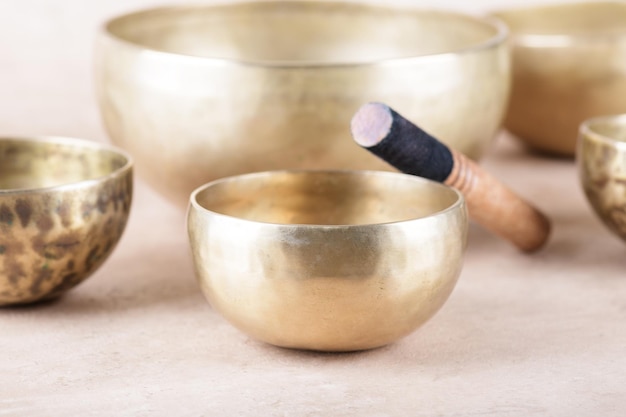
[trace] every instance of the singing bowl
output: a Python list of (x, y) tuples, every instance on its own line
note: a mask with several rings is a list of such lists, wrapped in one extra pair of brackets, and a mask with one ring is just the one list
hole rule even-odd
[(624, 62), (624, 50), (626, 46), (626, 3), (612, 2), (588, 2), (584, 3), (569, 3), (526, 8), (501, 12), (494, 14), (507, 23), (511, 31), (513, 64), (512, 68), (513, 80), (510, 105), (504, 123), (505, 127), (531, 148), (549, 154), (572, 157), (575, 152), (579, 126), (586, 119), (602, 115), (626, 112), (626, 66)]
[(22, 304), (57, 297), (86, 279), (104, 262), (116, 245), (126, 225), (132, 198), (132, 161), (124, 152), (103, 144), (68, 138), (48, 137), (44, 138), (0, 138), (0, 305)]
[(614, 116), (605, 116), (591, 119), (581, 124), (577, 153), (577, 158), (580, 180), (585, 194), (593, 209), (609, 230), (626, 241), (626, 114)]
[(327, 351), (350, 351), (378, 347), (392, 342), (410, 333), (435, 314), (451, 293), (459, 275), (466, 242), (468, 220), (464, 200), (459, 192), (442, 184), (400, 173), (365, 171), (275, 171), (225, 178), (203, 186), (192, 193), (188, 215), (188, 231), (197, 275), (203, 291), (210, 304), (236, 327), (256, 339), (282, 347)]
[(133, 154), (139, 174), (159, 192), (185, 207), (191, 191), (202, 184), (223, 177), (252, 172), (287, 169), (390, 169), (370, 154), (356, 152), (349, 131), (351, 117), (365, 101), (385, 102), (449, 145), (476, 159), (480, 157), (489, 145), (502, 120), (509, 89), (510, 68), (505, 26), (494, 21), (452, 13), (344, 3), (303, 1), (266, 1), (218, 5), (161, 8), (142, 11), (109, 20), (100, 34), (96, 56), (97, 88), (102, 118), (112, 142)]

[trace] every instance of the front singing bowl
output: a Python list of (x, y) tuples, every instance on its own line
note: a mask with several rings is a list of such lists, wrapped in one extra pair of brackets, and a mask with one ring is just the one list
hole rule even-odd
[(460, 273), (468, 225), (465, 203), (460, 193), (446, 186), (416, 177), (398, 173), (365, 171), (276, 171), (233, 177), (215, 181), (198, 189), (192, 194), (188, 217), (188, 231), (197, 274), (204, 293), (213, 307), (235, 326), (256, 339), (282, 347), (329, 351), (347, 351), (373, 348), (390, 343), (410, 333), (435, 314), (451, 293)]
[(106, 145), (82, 140), (54, 137), (39, 138), (0, 138), (0, 306), (28, 303), (57, 297), (85, 280), (108, 258), (122, 235), (127, 222), (132, 196), (132, 160), (122, 151)]
[(131, 153), (136, 160), (138, 171), (155, 189), (184, 206), (191, 191), (202, 184), (221, 177), (267, 170), (304, 168), (329, 169), (388, 169), (386, 165), (366, 152), (356, 152), (349, 133), (350, 118), (365, 101), (385, 102), (448, 144), (476, 159), (484, 154), (501, 122), (509, 90), (509, 65), (505, 26), (492, 21), (453, 13), (342, 3), (301, 1), (268, 1), (221, 5), (161, 8), (121, 16), (108, 22), (99, 38), (97, 56), (97, 88), (102, 116), (111, 140)]

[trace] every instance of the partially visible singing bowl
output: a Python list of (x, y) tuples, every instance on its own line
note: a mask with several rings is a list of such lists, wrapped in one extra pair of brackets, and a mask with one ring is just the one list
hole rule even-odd
[(585, 120), (596, 116), (626, 112), (626, 65), (624, 61), (626, 42), (626, 3), (612, 2), (587, 2), (534, 7), (501, 12), (495, 14), (510, 26), (513, 57), (513, 84), (509, 109), (505, 121), (505, 127), (533, 149), (555, 155), (574, 156), (579, 125)]
[(243, 173), (281, 169), (389, 169), (386, 164), (366, 152), (357, 152), (349, 131), (351, 117), (365, 101), (385, 102), (454, 148), (476, 159), (484, 153), (501, 123), (509, 89), (510, 68), (505, 26), (496, 22), (453, 13), (342, 3), (303, 1), (268, 1), (219, 5), (161, 8), (121, 16), (108, 22), (100, 36), (97, 55), (97, 88), (102, 116), (111, 140), (135, 156), (138, 171), (154, 188), (174, 201), (186, 206), (191, 190), (211, 180)]
[(276, 171), (233, 177), (215, 181), (194, 191), (188, 214), (188, 231), (197, 274), (203, 291), (211, 305), (236, 327), (256, 339), (282, 347), (329, 351), (348, 351), (372, 348), (390, 343), (410, 333), (435, 314), (453, 290), (461, 268), (468, 224), (464, 200), (457, 191), (441, 184), (399, 173), (366, 171)]
[(102, 264), (116, 245), (126, 225), (132, 197), (132, 161), (124, 152), (105, 145), (76, 139), (51, 137), (47, 138), (0, 138), (0, 305), (22, 304), (56, 297), (82, 282)]
[(583, 188), (587, 198), (594, 210), (610, 231), (626, 240), (626, 114), (615, 116), (607, 116), (591, 119), (581, 125), (577, 153), (578, 169)]

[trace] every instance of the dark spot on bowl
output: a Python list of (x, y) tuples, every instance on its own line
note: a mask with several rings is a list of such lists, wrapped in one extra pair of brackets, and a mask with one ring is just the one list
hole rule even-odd
[(3, 204), (0, 208), (0, 223), (4, 223), (10, 226), (13, 224), (14, 219), (14, 215), (10, 208), (5, 204)]
[(32, 244), (33, 249), (41, 256), (47, 259), (60, 259), (64, 257), (81, 243), (77, 232), (72, 232), (61, 236), (53, 241), (48, 242), (39, 237), (33, 239)]
[(60, 204), (56, 209), (56, 211), (59, 216), (61, 220), (62, 225), (65, 227), (69, 227), (71, 224), (71, 207), (69, 202), (68, 201), (64, 201), (60, 203)]
[(42, 216), (37, 222), (37, 228), (43, 232), (46, 232), (52, 229), (54, 225), (54, 223), (51, 217), (49, 216)]
[(602, 149), (599, 159), (599, 165), (602, 166), (607, 166), (608, 163), (616, 157), (617, 151), (611, 147), (605, 146)]
[(100, 259), (99, 250), (100, 249), (99, 245), (97, 245), (91, 249), (88, 254), (85, 261), (85, 265), (87, 270), (90, 271), (98, 261)]
[(73, 287), (77, 284), (80, 279), (78, 273), (73, 272), (67, 274), (63, 276), (61, 282), (57, 285), (55, 287), (52, 292), (55, 293), (62, 292), (69, 289)]
[(22, 227), (26, 227), (29, 223), (32, 215), (32, 208), (28, 202), (22, 199), (17, 199), (15, 206), (15, 210), (20, 220)]
[(16, 255), (24, 254), (24, 246), (22, 242), (18, 241), (4, 241), (0, 246), (0, 254), (6, 254), (8, 258), (14, 259)]
[(9, 244), (4, 244), (0, 247), (3, 248), (3, 255), (0, 259), (0, 265), (3, 265), (4, 272), (11, 284), (16, 285), (22, 278), (27, 277), (21, 262), (19, 260), (18, 254), (23, 253), (24, 249), (22, 242), (14, 242)]
[(66, 251), (80, 244), (80, 241), (77, 233), (73, 232), (62, 236), (50, 244), (56, 247), (62, 249)]
[(64, 281), (73, 281), (79, 275), (75, 272), (70, 273), (66, 274), (63, 278)]
[(94, 207), (91, 203), (85, 202), (84, 202), (81, 207), (81, 210), (83, 219), (87, 220), (91, 215), (91, 213)]
[(35, 277), (30, 287), (31, 295), (38, 295), (41, 291), (41, 285), (52, 277), (53, 271), (49, 268), (47, 263), (40, 268)]
[(4, 245), (5, 255), (0, 260), (0, 264), (4, 262), (4, 272), (12, 285), (16, 285), (22, 278), (26, 278), (26, 273), (23, 266), (18, 260), (19, 258), (14, 255), (23, 249), (17, 248), (20, 250), (15, 250), (14, 246), (21, 246), (19, 245), (14, 245), (8, 246)]
[(15, 260), (11, 260), (5, 264), (5, 268), (8, 273), (9, 282), (10, 282), (15, 286), (22, 278), (26, 277), (26, 274), (21, 263), (20, 263)]
[(110, 229), (108, 229), (112, 232), (110, 234), (114, 235), (121, 236), (126, 225), (127, 221), (127, 217), (123, 216), (125, 217), (119, 217), (115, 219), (114, 220)]
[(622, 205), (620, 206), (616, 205), (611, 207), (609, 211), (609, 218), (611, 222), (614, 229), (618, 231), (618, 233), (623, 234), (622, 230), (626, 230), (626, 205)]
[(113, 245), (113, 243), (112, 239), (107, 239), (107, 240), (104, 246), (103, 253), (109, 253)]
[(108, 196), (103, 193), (105, 192), (102, 192), (98, 197), (97, 203), (97, 207), (100, 213), (104, 214), (106, 211), (108, 204), (109, 200)]
[(607, 185), (609, 181), (609, 177), (605, 175), (606, 176), (604, 176), (594, 179), (591, 181), (594, 187), (598, 189), (602, 189)]

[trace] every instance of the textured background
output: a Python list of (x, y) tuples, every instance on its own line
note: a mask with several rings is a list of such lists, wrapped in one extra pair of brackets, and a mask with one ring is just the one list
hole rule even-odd
[[(166, 203), (138, 181), (133, 213), (123, 240), (105, 266), (88, 281), (57, 302), (33, 307), (0, 310), (0, 416), (132, 415), (203, 416), (512, 416), (621, 416), (626, 408), (626, 261), (624, 244), (607, 233), (591, 213), (579, 189), (573, 162), (529, 156), (505, 133), (484, 163), (486, 167), (545, 210), (555, 221), (554, 237), (545, 251), (532, 257), (523, 255), (476, 227), (472, 228), (465, 266), (458, 287), (440, 313), (420, 330), (392, 346), (362, 353), (333, 355), (282, 350), (255, 342), (228, 325), (205, 302), (194, 279), (188, 255), (183, 213)], [(65, 135), (106, 141), (97, 113), (91, 83), (93, 38), (100, 23), (109, 16), (156, 3), (145, 0), (1, 0), (0, 9), (0, 134)], [(476, 13), (530, 1), (485, 0), (405, 1), (410, 4), (449, 7)]]

